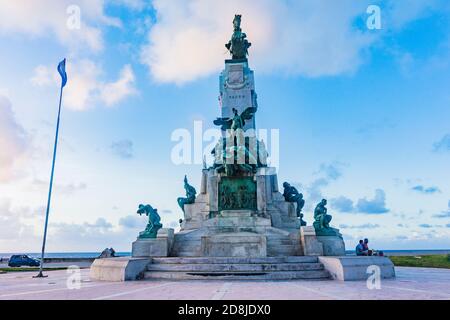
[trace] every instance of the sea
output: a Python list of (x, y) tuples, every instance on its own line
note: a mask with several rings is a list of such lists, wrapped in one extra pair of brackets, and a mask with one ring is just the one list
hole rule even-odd
[[(450, 249), (436, 249), (434, 250), (382, 250), (386, 256), (412, 256), (429, 255), (450, 254)], [(102, 252), (50, 252), (45, 254), (45, 258), (97, 258)], [(0, 259), (10, 258), (12, 255), (19, 254), (25, 254), (33, 258), (40, 258), (41, 254), (42, 253), (19, 252), (13, 253), (0, 253)], [(131, 256), (131, 252), (116, 252), (116, 256)], [(349, 250), (345, 252), (348, 255), (353, 255), (355, 254), (353, 250)]]
[[(96, 258), (102, 253), (100, 252), (48, 252), (50, 253), (45, 253), (44, 257), (47, 258)], [(0, 253), (0, 259), (10, 258), (13, 255), (20, 255), (25, 254), (32, 258), (39, 258), (41, 257), (41, 253), (20, 252), (17, 252), (13, 253)], [(131, 256), (131, 252), (116, 252), (116, 256)]]

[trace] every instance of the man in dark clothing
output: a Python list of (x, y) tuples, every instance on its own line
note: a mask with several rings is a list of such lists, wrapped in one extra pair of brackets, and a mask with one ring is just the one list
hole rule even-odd
[(363, 240), (359, 240), (359, 244), (356, 247), (356, 255), (358, 256), (362, 256), (366, 255), (364, 253), (364, 244)]

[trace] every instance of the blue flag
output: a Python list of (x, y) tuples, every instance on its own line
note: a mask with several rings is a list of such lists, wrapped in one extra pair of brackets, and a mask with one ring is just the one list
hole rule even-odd
[(62, 79), (62, 83), (61, 86), (64, 87), (66, 85), (67, 81), (67, 75), (65, 70), (66, 60), (65, 58), (64, 60), (60, 62), (57, 69), (58, 69), (59, 74), (60, 74)]

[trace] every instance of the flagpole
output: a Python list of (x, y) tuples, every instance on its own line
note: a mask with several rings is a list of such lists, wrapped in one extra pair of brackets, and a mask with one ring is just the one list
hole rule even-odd
[(48, 197), (45, 222), (43, 239), (41, 255), (40, 267), (38, 275), (34, 278), (39, 278), (48, 277), (43, 275), (44, 255), (45, 251), (48, 223), (50, 208), (52, 191), (55, 165), (57, 148), (58, 142), (59, 131), (62, 97), (64, 84), (62, 82), (60, 91), (59, 104), (57, 121), (55, 139), (53, 154), (52, 166), (50, 180)]

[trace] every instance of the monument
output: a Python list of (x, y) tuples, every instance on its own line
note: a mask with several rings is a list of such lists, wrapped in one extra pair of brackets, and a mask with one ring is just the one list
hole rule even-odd
[[(91, 269), (91, 277), (95, 279), (112, 280), (127, 280), (139, 278), (190, 279), (222, 278), (245, 279), (318, 279), (329, 278), (335, 274), (331, 270), (342, 263), (327, 259), (326, 264), (330, 270), (326, 269), (319, 257), (345, 256), (345, 245), (339, 230), (329, 226), (332, 218), (327, 212), (325, 199), (314, 210), (314, 224), (307, 227), (303, 210), (306, 200), (301, 193), (287, 182), (283, 184), (283, 193), (279, 192), (276, 168), (268, 167), (265, 143), (256, 136), (256, 117), (259, 111), (255, 88), (254, 73), (250, 68), (247, 56), (251, 45), (241, 27), (241, 15), (236, 15), (233, 22), (234, 31), (230, 40), (225, 46), (231, 54), (231, 59), (225, 61), (225, 67), (220, 76), (221, 115), (212, 122), (221, 129), (222, 137), (211, 152), (215, 162), (209, 167), (204, 164), (199, 195), (185, 176), (184, 183), (186, 197), (180, 197), (177, 201), (184, 215), (179, 232), (175, 233), (173, 229), (163, 229), (156, 209), (148, 205), (140, 205), (137, 213), (149, 216), (149, 224), (132, 245), (132, 258), (125, 258), (108, 261), (96, 261)], [(391, 266), (386, 261), (388, 270)]]

